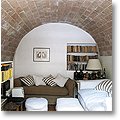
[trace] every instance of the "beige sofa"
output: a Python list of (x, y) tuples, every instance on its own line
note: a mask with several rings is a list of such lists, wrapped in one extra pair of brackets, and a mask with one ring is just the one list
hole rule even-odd
[(76, 86), (77, 86), (75, 81), (70, 79), (70, 77), (67, 81), (64, 86), (65, 87), (54, 86), (50, 87), (52, 86), (45, 85), (35, 86), (36, 85), (32, 86), (27, 86), (23, 84), (20, 80), (20, 76), (19, 78), (14, 79), (14, 87), (22, 87), (24, 88), (25, 98), (34, 97), (43, 97), (47, 99), (49, 104), (56, 104), (56, 99), (59, 98), (74, 97), (75, 97)]

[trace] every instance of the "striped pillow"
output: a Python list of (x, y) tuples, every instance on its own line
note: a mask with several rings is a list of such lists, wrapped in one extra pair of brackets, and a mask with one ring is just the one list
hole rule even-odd
[(46, 85), (52, 86), (56, 86), (57, 84), (52, 80), (55, 79), (52, 75), (50, 75), (48, 76), (43, 78), (42, 81), (46, 83)]
[(102, 90), (110, 93), (112, 90), (112, 81), (110, 80), (107, 80), (103, 81), (96, 86), (95, 89), (98, 90)]
[(30, 75), (27, 76), (19, 79), (26, 85), (28, 86), (32, 86), (36, 83), (34, 83), (34, 78)]

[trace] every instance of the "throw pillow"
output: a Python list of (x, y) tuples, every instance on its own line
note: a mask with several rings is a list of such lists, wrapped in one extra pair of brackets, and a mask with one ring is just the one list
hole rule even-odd
[(112, 88), (108, 94), (109, 97), (112, 97)]
[(34, 83), (34, 78), (30, 75), (27, 76), (19, 79), (26, 85), (28, 86), (32, 86), (36, 83)]
[(46, 85), (45, 82), (42, 81), (43, 77), (44, 76), (39, 76), (33, 75), (34, 81), (36, 86), (42, 85)]
[(106, 80), (104, 81), (103, 81), (96, 86), (95, 89), (98, 90), (102, 90), (107, 92), (111, 92), (112, 88), (112, 81), (110, 80)]
[(42, 81), (43, 81), (47, 84), (46, 85), (52, 86), (56, 86), (57, 85), (56, 82), (53, 81), (53, 79), (56, 79), (51, 75), (48, 76), (43, 78)]
[(58, 74), (54, 80), (57, 84), (58, 86), (63, 87), (64, 87), (65, 84), (68, 79), (69, 78), (64, 77), (60, 74)]

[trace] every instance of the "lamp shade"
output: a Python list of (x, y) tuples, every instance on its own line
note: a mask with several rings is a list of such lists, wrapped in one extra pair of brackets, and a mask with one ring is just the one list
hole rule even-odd
[(99, 60), (100, 59), (89, 59), (86, 69), (89, 70), (101, 70), (102, 68), (101, 64)]

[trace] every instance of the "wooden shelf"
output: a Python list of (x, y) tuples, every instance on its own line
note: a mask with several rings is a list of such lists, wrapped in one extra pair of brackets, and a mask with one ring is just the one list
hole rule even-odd
[(3, 64), (6, 63), (4, 64), (9, 63), (13, 63), (13, 61), (2, 61), (1, 64)]
[(67, 43), (67, 70), (75, 70), (75, 68), (76, 64), (78, 68), (76, 69), (81, 69), (85, 70), (86, 68), (87, 63), (89, 59), (94, 58), (98, 58), (98, 51), (96, 43)]
[(96, 53), (74, 53), (76, 52), (72, 53), (74, 52), (69, 53), (68, 51), (67, 55), (80, 56), (92, 56), (99, 55)]

